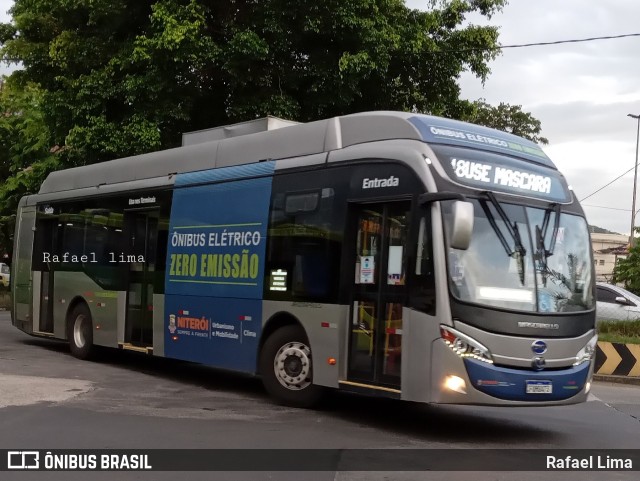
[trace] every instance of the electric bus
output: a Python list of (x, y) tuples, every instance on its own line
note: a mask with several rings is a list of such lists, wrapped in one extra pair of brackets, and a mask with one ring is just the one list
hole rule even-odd
[(142, 352), (260, 376), (267, 391), (281, 404), (311, 407), (326, 388), (427, 403), (521, 406), (569, 404), (585, 401), (590, 388), (596, 342), (593, 262), (588, 228), (582, 208), (562, 174), (536, 143), (504, 132), (449, 119), (404, 112), (366, 112), (260, 131), (243, 124), (220, 127), (191, 145), (50, 173), (37, 193), (20, 199), (13, 254), (12, 325), (33, 336), (68, 340), (72, 355), (85, 360), (98, 346)]

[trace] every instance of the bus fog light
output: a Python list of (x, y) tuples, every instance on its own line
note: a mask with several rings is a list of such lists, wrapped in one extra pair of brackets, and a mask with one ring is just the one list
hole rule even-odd
[(590, 391), (591, 385), (591, 383), (592, 382), (588, 381), (585, 386), (585, 393), (589, 393)]
[(467, 394), (466, 391), (466, 385), (465, 380), (455, 375), (451, 375), (446, 377), (444, 383), (444, 387), (449, 390), (463, 394)]

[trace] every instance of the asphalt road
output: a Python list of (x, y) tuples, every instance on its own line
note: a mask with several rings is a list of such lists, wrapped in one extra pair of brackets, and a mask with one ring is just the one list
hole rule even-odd
[[(566, 449), (632, 449), (640, 447), (640, 386), (595, 383), (589, 402), (573, 406), (540, 408), (436, 407), (338, 394), (331, 395), (320, 411), (297, 410), (274, 405), (264, 392), (258, 380), (217, 371), (206, 367), (125, 352), (106, 351), (96, 361), (84, 362), (69, 356), (67, 344), (29, 337), (11, 326), (8, 312), (0, 312), (0, 449), (137, 449), (290, 448), (469, 449), (492, 448), (507, 450), (518, 448)], [(387, 472), (206, 472), (52, 473), (40, 472), (0, 473), (0, 479), (68, 480), (191, 479), (355, 480), (360, 479), (421, 480), (425, 479), (524, 480), (638, 480), (638, 472)]]

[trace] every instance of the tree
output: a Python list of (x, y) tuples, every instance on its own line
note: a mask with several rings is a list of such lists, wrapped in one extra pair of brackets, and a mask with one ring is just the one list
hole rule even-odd
[(20, 197), (37, 191), (39, 186), (49, 172), (57, 167), (57, 158), (49, 144), (49, 131), (45, 122), (41, 107), (43, 91), (31, 83), (18, 87), (11, 78), (1, 82), (0, 99), (0, 180), (0, 257), (11, 254), (11, 249), (16, 210)]
[(540, 135), (541, 131), (541, 123), (529, 113), (522, 111), (521, 105), (510, 105), (501, 102), (497, 107), (488, 104), (483, 98), (469, 104), (469, 108), (463, 115), (464, 120), (493, 128), (514, 134), (544, 145), (548, 144), (548, 139)]
[[(611, 282), (615, 284), (623, 283), (626, 289), (637, 295), (640, 295), (640, 244), (636, 242), (633, 246), (630, 246), (626, 258), (618, 258), (617, 262), (614, 268), (612, 280)], [(635, 226), (634, 231), (636, 233), (640, 233), (640, 228)]]
[(462, 72), (469, 71), (484, 81), (490, 72), (488, 62), (498, 55), (498, 28), (465, 23), (467, 14), (477, 12), (488, 17), (501, 10), (507, 0), (425, 0), (426, 11), (408, 9), (402, 0), (172, 0), (14, 0), (11, 23), (0, 24), (1, 59), (22, 66), (10, 76), (12, 93), (37, 102), (22, 107), (0, 106), (12, 113), (12, 121), (28, 121), (34, 126), (25, 136), (12, 132), (0, 148), (0, 163), (6, 153), (8, 170), (0, 171), (0, 180), (7, 178), (0, 192), (0, 217), (13, 215), (19, 195), (35, 191), (49, 170), (87, 164), (177, 146), (184, 132), (270, 115), (304, 121), (368, 110), (402, 110), (469, 119), (539, 139), (539, 124), (530, 115), (503, 105), (495, 109), (482, 102), (474, 104), (460, 99), (458, 80)]
[(474, 11), (489, 16), (500, 10), (507, 0), (430, 0), (428, 12), (408, 9), (402, 0), (217, 0), (73, 0), (17, 0), (12, 10), (14, 23), (0, 26), (3, 59), (21, 63), (24, 69), (14, 74), (21, 83), (34, 82), (44, 90), (42, 109), (51, 135), (49, 143), (66, 147), (60, 158), (62, 166), (85, 164), (178, 145), (182, 132), (263, 116), (269, 114), (304, 121), (365, 110), (388, 109), (425, 112), (456, 117), (465, 104), (459, 98), (458, 76), (467, 69), (484, 80), (489, 73), (487, 63), (497, 55), (497, 28), (464, 24), (466, 14)]

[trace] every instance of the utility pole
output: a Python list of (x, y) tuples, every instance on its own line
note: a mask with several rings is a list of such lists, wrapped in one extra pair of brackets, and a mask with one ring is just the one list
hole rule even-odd
[(632, 246), (633, 248), (634, 240), (635, 214), (636, 214), (636, 196), (637, 184), (638, 162), (638, 152), (640, 141), (640, 115), (628, 114), (628, 116), (637, 120), (637, 128), (636, 151), (635, 162), (634, 175), (632, 209), (631, 226), (629, 243), (631, 248)]

